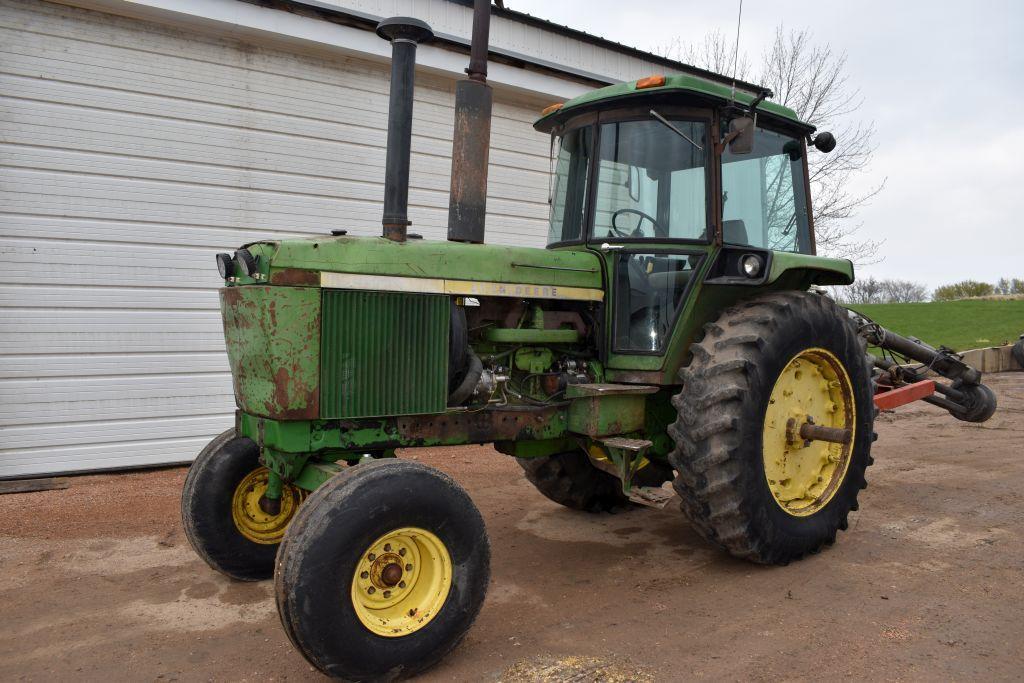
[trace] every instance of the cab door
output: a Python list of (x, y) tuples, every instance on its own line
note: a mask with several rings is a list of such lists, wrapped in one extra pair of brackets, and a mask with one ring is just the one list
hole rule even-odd
[(611, 379), (665, 383), (661, 373), (680, 320), (716, 240), (711, 186), (717, 185), (713, 164), (711, 112), (705, 109), (652, 107), (601, 113), (594, 141), (594, 171), (590, 180), (589, 247), (602, 255), (609, 292), (606, 320), (606, 364)]

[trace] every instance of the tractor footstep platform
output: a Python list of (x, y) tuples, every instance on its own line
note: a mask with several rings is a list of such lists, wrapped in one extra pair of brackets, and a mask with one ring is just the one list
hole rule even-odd
[(642, 486), (634, 486), (631, 490), (629, 496), (629, 500), (635, 503), (659, 509), (663, 509), (676, 494), (672, 491), (662, 487)]

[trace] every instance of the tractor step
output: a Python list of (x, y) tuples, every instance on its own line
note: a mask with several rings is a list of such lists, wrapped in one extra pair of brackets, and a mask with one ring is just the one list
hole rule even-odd
[(675, 496), (673, 491), (661, 487), (645, 486), (633, 486), (628, 496), (630, 501), (638, 504), (658, 509), (663, 509)]
[(653, 445), (652, 441), (644, 439), (638, 439), (622, 437), (611, 437), (598, 440), (609, 449), (615, 449), (623, 451), (630, 451), (635, 453), (642, 454)]

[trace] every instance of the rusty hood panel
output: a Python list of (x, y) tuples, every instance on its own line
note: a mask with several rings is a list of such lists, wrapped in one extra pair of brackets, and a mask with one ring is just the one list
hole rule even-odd
[(311, 288), (255, 285), (219, 289), (225, 339), (232, 374), (236, 403), (240, 409), (248, 413), (277, 419), (314, 419), (319, 416), (320, 314), (320, 290)]

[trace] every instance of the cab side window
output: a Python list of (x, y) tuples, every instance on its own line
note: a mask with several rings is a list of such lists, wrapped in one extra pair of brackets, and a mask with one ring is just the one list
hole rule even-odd
[(615, 269), (614, 340), (613, 350), (619, 352), (658, 352), (663, 350), (672, 331), (674, 322), (685, 300), (685, 294), (699, 260), (700, 255), (676, 254), (619, 253), (616, 259)]
[(803, 145), (800, 140), (758, 127), (752, 154), (734, 155), (727, 148), (722, 157), (723, 238), (726, 243), (737, 244), (790, 252), (810, 253), (809, 208), (804, 181), (804, 163)]

